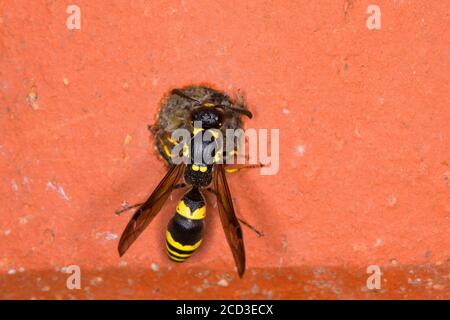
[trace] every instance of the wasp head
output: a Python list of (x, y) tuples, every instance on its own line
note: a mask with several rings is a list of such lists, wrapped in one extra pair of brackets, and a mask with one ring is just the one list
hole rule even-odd
[(201, 122), (202, 128), (206, 129), (210, 129), (214, 128), (216, 129), (220, 129), (222, 125), (224, 116), (222, 111), (215, 108), (203, 106), (192, 111), (191, 116), (191, 120), (194, 126), (194, 122)]

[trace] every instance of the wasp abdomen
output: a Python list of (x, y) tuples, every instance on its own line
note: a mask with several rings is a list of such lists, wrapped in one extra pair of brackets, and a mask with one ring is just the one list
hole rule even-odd
[(192, 255), (202, 242), (202, 236), (204, 224), (204, 219), (206, 211), (205, 201), (198, 188), (194, 187), (187, 193), (183, 197), (177, 206), (175, 215), (170, 221), (166, 233), (166, 246), (168, 255), (170, 259), (176, 262), (182, 262)]

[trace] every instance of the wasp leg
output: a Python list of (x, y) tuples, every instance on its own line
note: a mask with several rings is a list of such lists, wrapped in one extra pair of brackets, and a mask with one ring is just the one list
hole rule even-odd
[[(115, 214), (119, 216), (120, 215), (124, 212), (140, 206), (144, 203), (135, 203), (137, 204), (129, 205), (125, 205), (123, 209), (115, 211)], [(178, 189), (183, 188), (187, 186), (185, 183), (179, 183), (174, 185), (173, 189)]]
[(119, 216), (120, 215), (124, 212), (125, 212), (131, 209), (141, 206), (144, 203), (138, 203), (136, 204), (130, 205), (126, 205), (123, 209), (115, 211), (115, 214)]
[(174, 146), (179, 144), (180, 143), (172, 139), (171, 135), (170, 135), (167, 133), (164, 134), (166, 140), (168, 141)]
[(172, 139), (172, 138), (169, 134), (165, 132), (163, 136), (164, 137), (159, 137), (159, 141), (161, 144), (165, 154), (170, 160), (172, 157), (172, 148), (180, 143), (176, 141)]
[(237, 172), (241, 170), (241, 169), (252, 168), (260, 168), (265, 166), (265, 165), (261, 163), (257, 164), (248, 165), (237, 163), (239, 159), (243, 159), (248, 162), (250, 158), (249, 154), (245, 154), (245, 155), (238, 153), (238, 149), (234, 149), (229, 152), (229, 156), (227, 156), (225, 151), (224, 154), (224, 158), (228, 160), (228, 157), (234, 157), (233, 159), (233, 163), (228, 164), (225, 162), (224, 164), (227, 166), (234, 166), (234, 168), (225, 168), (225, 171), (231, 173)]
[[(258, 237), (260, 237), (264, 236), (264, 233), (261, 231), (260, 231), (255, 227), (244, 220), (238, 217), (237, 219), (243, 224), (256, 233)], [(206, 190), (211, 193), (212, 193), (217, 196), (217, 194), (216, 190), (215, 190), (210, 187), (209, 186)]]
[[(240, 154), (237, 154), (236, 150), (234, 150), (229, 153), (229, 156), (224, 152), (223, 158), (226, 159), (230, 158), (228, 157), (233, 157), (233, 159), (234, 163), (235, 163), (241, 159), (244, 159), (244, 163), (245, 161), (249, 161), (249, 156), (248, 154), (244, 155)], [(226, 165), (226, 162), (225, 163)]]
[(260, 231), (255, 227), (244, 220), (240, 218), (238, 218), (239, 221), (246, 226), (256, 233), (258, 237), (260, 237), (264, 236), (264, 233), (261, 231)]
[(239, 171), (243, 169), (259, 168), (264, 167), (264, 165), (260, 163), (261, 164), (251, 165), (247, 165), (237, 166), (230, 168), (225, 168), (225, 171), (229, 173), (234, 173)]

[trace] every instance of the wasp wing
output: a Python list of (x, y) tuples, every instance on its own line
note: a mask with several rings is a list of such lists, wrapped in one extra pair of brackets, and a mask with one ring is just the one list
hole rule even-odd
[(225, 233), (227, 240), (232, 252), (238, 271), (239, 276), (242, 277), (245, 271), (245, 252), (241, 227), (237, 218), (236, 217), (230, 193), (225, 174), (224, 166), (220, 164), (215, 165), (214, 178), (214, 187), (216, 192), (219, 214)]
[(127, 225), (120, 239), (118, 247), (119, 255), (122, 256), (149, 224), (160, 210), (172, 191), (174, 186), (183, 174), (184, 164), (180, 164), (175, 166), (172, 166), (148, 199), (143, 205), (139, 207)]

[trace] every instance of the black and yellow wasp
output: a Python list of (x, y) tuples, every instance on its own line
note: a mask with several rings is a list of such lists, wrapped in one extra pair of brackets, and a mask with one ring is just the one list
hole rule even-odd
[[(145, 203), (134, 206), (139, 206), (126, 227), (120, 239), (118, 249), (121, 257), (150, 223), (160, 210), (174, 189), (182, 187), (190, 187), (178, 203), (174, 217), (170, 220), (166, 232), (166, 247), (169, 258), (176, 262), (182, 262), (192, 255), (202, 242), (202, 236), (206, 211), (206, 202), (201, 190), (206, 189), (216, 195), (219, 214), (226, 236), (227, 241), (231, 249), (240, 278), (245, 272), (245, 254), (242, 231), (239, 220), (258, 232), (244, 221), (236, 217), (230, 192), (226, 178), (226, 164), (198, 162), (194, 161), (194, 154), (202, 148), (195, 144), (195, 138), (199, 131), (214, 129), (237, 128), (241, 126), (240, 116), (245, 115), (251, 119), (252, 113), (242, 104), (238, 105), (231, 103), (228, 97), (212, 89), (205, 87), (189, 87), (184, 89), (174, 89), (169, 99), (163, 107), (159, 115), (157, 127), (151, 130), (156, 136), (158, 150), (164, 159), (168, 162), (170, 169)], [(181, 127), (189, 128), (191, 133), (190, 164), (172, 164), (170, 150), (178, 143), (171, 139), (170, 132)], [(201, 121), (201, 130), (192, 126), (195, 121)]]

